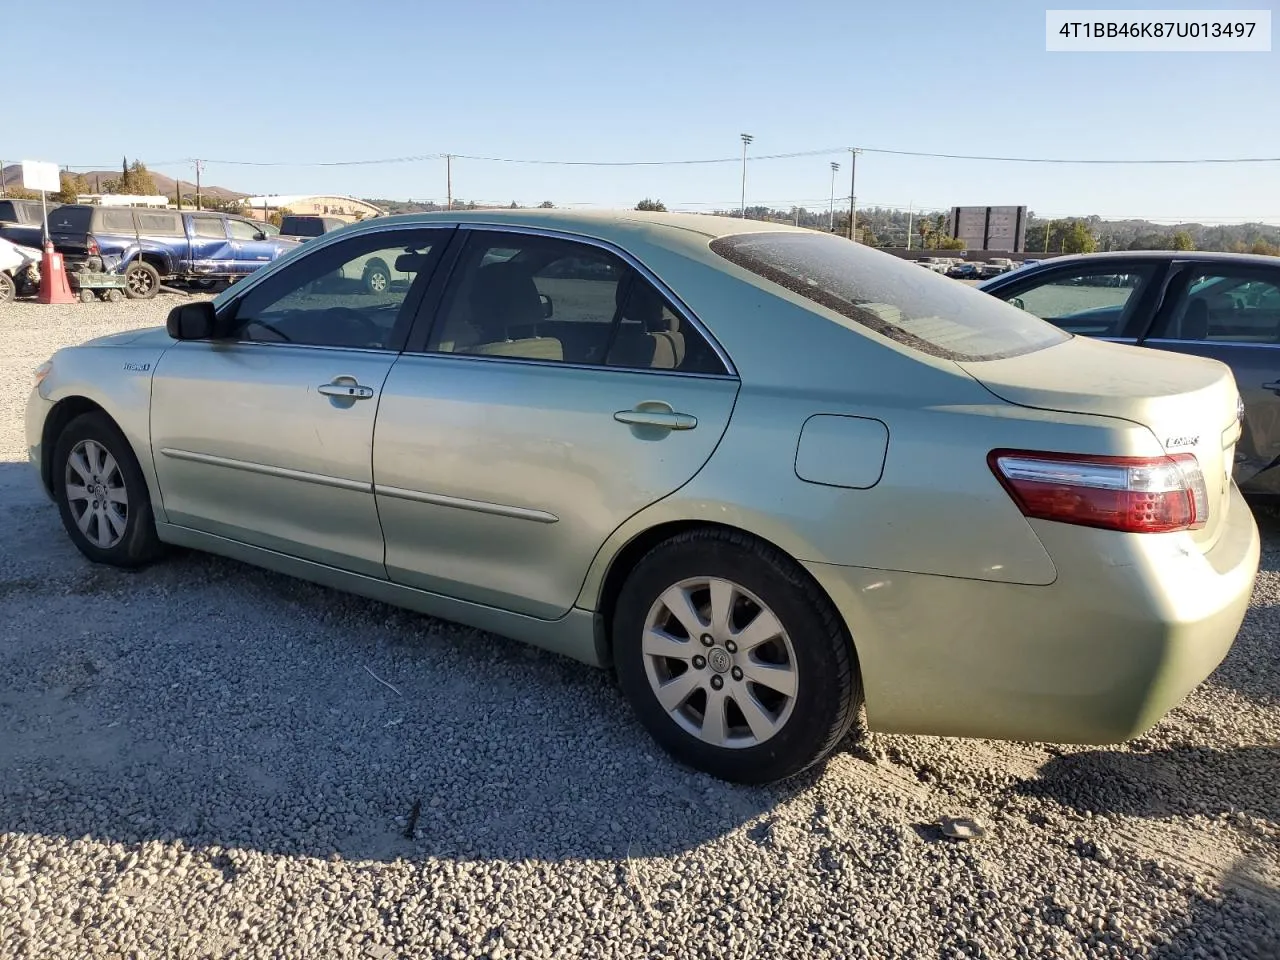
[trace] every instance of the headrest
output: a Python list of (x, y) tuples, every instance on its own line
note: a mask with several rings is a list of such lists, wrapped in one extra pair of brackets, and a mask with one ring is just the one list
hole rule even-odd
[(1181, 327), (1181, 339), (1192, 340), (1203, 340), (1208, 337), (1210, 316), (1207, 301), (1202, 298), (1197, 298), (1190, 301), (1182, 320)]
[(521, 264), (505, 261), (488, 264), (478, 271), (469, 297), (474, 321), (483, 324), (500, 324), (505, 327), (539, 323), (544, 319), (542, 302), (530, 271)]
[[(647, 332), (659, 332), (677, 329), (678, 320), (667, 321), (664, 317), (664, 301), (651, 285), (638, 277), (634, 277), (630, 285), (623, 310), (624, 319), (642, 323)], [(620, 283), (615, 294), (615, 302), (620, 300), (624, 284)]]

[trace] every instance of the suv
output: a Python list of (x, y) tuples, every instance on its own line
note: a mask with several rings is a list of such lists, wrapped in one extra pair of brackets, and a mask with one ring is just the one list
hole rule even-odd
[(211, 212), (66, 204), (49, 213), (49, 231), (56, 250), (62, 253), (69, 269), (103, 270), (113, 273), (123, 272), (127, 279), (126, 294), (133, 299), (147, 299), (156, 295), (162, 282), (171, 279), (206, 282), (243, 277), (298, 246), (295, 241), (268, 236), (259, 224), (247, 219)]
[[(43, 236), (41, 202), (34, 200), (3, 198), (0, 202), (0, 237), (15, 244), (37, 248), (42, 247)], [(50, 215), (57, 209), (58, 204), (53, 204), (48, 207)]]
[(341, 228), (348, 224), (340, 218), (315, 215), (300, 215), (290, 214), (283, 216), (281, 220), (280, 233), (282, 237), (295, 239), (301, 242)]

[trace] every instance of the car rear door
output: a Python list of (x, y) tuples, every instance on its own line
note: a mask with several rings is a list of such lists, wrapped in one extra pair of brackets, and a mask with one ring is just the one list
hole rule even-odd
[(1280, 265), (1208, 259), (1176, 263), (1164, 304), (1141, 343), (1145, 346), (1211, 358), (1227, 364), (1233, 371), (1245, 408), (1243, 431), (1235, 453), (1234, 477), (1244, 491), (1255, 494), (1280, 495)]
[(199, 275), (229, 275), (232, 257), (231, 243), (226, 226), (226, 218), (214, 215), (188, 214), (186, 218), (190, 249), (190, 272)]
[(619, 253), (585, 241), (488, 228), (458, 231), (464, 241), (431, 328), (416, 331), (383, 387), (374, 440), (374, 489), (386, 539), (386, 567), (393, 582), (545, 619), (555, 619), (571, 609), (593, 557), (610, 534), (629, 517), (687, 483), (710, 457), (727, 426), (739, 388), (733, 369), (673, 297)]

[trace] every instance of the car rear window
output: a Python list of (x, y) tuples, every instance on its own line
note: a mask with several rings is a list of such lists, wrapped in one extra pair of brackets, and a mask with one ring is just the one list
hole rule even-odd
[(1069, 339), (1070, 335), (986, 294), (896, 257), (827, 233), (785, 233), (736, 234), (711, 241), (711, 250), (723, 258), (831, 311), (904, 345), (927, 354), (956, 361), (990, 360), (1033, 352)]
[(49, 229), (51, 233), (62, 234), (75, 234), (84, 235), (88, 233), (91, 221), (95, 208), (87, 206), (65, 205), (49, 212)]
[(281, 225), (281, 233), (296, 236), (318, 237), (324, 233), (324, 223), (317, 218), (291, 217), (283, 217)]

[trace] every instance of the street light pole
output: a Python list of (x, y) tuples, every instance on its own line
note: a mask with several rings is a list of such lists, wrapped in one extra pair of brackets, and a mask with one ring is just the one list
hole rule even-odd
[(740, 214), (741, 218), (745, 218), (745, 196), (746, 174), (747, 146), (754, 140), (752, 135), (745, 133), (740, 134), (743, 145), (742, 164), (742, 180), (741, 201)]
[(855, 148), (850, 147), (849, 150), (851, 157), (850, 203), (849, 238), (852, 242), (855, 238), (856, 204), (856, 156), (859, 151)]
[(832, 172), (831, 183), (831, 190), (829, 212), (829, 232), (834, 232), (834, 193), (835, 175), (840, 167), (840, 163), (832, 161), (830, 167)]

